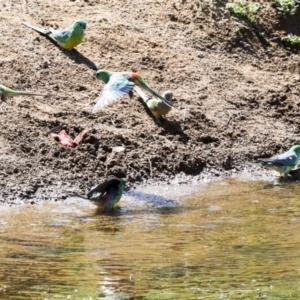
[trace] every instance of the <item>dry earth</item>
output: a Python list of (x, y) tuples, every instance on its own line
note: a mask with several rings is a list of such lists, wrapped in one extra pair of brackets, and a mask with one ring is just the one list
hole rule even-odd
[[(45, 98), (18, 97), (8, 99), (1, 104), (0, 163), (0, 197), (3, 203), (12, 204), (64, 198), (71, 191), (84, 192), (96, 183), (110, 176), (125, 176), (130, 184), (149, 180), (166, 181), (178, 174), (220, 176), (236, 172), (235, 162), (269, 156), (287, 150), (291, 145), (299, 143), (300, 119), (299, 87), (300, 79), (299, 70), (300, 60), (297, 49), (287, 48), (280, 39), (290, 33), (300, 34), (299, 13), (288, 17), (280, 16), (272, 5), (273, 1), (261, 1), (257, 24), (252, 26), (243, 21), (231, 18), (224, 8), (227, 1), (165, 0), (140, 1), (104, 0), (0, 0), (1, 64), (0, 83), (15, 89), (49, 93)], [(172, 111), (162, 126), (158, 128), (135, 94), (132, 99), (127, 97), (96, 114), (89, 112), (104, 84), (95, 78), (95, 68), (105, 68), (116, 71), (139, 71), (151, 85), (161, 92), (168, 89), (172, 90), (175, 96), (174, 103), (181, 111)], [(85, 41), (74, 51), (68, 52), (60, 49), (39, 34), (22, 25), (23, 21), (43, 27), (63, 28), (69, 26), (77, 18), (83, 18), (88, 22)], [(61, 147), (46, 133), (53, 127), (62, 123), (67, 124), (71, 136), (75, 136), (84, 129), (90, 129), (90, 133), (85, 137), (79, 147), (71, 149)], [(237, 21), (248, 27), (238, 30)], [(113, 147), (123, 147), (125, 151), (117, 152)]]

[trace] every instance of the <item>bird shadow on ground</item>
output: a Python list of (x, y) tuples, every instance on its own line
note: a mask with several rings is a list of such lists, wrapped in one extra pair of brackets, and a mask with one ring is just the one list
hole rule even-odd
[(296, 168), (298, 169), (291, 170), (289, 173), (290, 177), (285, 178), (281, 178), (284, 180), (285, 179), (287, 181), (291, 181), (300, 180), (300, 168)]
[(65, 49), (60, 49), (63, 53), (76, 63), (79, 64), (84, 64), (89, 68), (92, 70), (96, 71), (98, 70), (97, 66), (93, 62), (78, 51), (79, 50), (74, 49), (70, 51), (64, 50)]
[(181, 135), (184, 141), (186, 142), (190, 139), (189, 138), (184, 132), (179, 122), (175, 121), (171, 121), (165, 118), (158, 120), (156, 119), (147, 105), (140, 96), (139, 98), (138, 96), (138, 101), (142, 104), (145, 110), (148, 115), (153, 121), (157, 126), (162, 128), (167, 132), (170, 134), (175, 135)]
[(163, 119), (161, 122), (161, 127), (167, 132), (173, 135), (180, 135), (185, 142), (186, 142), (190, 139), (188, 135), (184, 133), (184, 132), (180, 124), (176, 121), (172, 121), (167, 119)]
[(89, 59), (82, 54), (77, 50), (76, 49), (72, 49), (71, 51), (66, 50), (60, 47), (55, 40), (46, 34), (45, 34), (38, 32), (40, 35), (44, 37), (57, 47), (61, 52), (76, 63), (79, 64), (84, 64), (89, 68), (96, 71), (97, 70), (98, 70), (97, 66)]

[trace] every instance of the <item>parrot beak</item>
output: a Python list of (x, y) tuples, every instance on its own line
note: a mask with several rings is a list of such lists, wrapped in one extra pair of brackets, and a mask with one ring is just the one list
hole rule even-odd
[(83, 25), (83, 29), (85, 30), (86, 29), (86, 25)]

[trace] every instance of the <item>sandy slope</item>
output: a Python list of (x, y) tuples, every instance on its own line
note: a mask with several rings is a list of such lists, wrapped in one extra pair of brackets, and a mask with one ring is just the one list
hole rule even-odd
[[(203, 170), (212, 175), (221, 175), (235, 167), (234, 162), (278, 153), (286, 150), (293, 144), (299, 143), (299, 66), (300, 62), (297, 52), (283, 47), (280, 38), (292, 30), (297, 34), (298, 15), (285, 19), (279, 17), (269, 1), (262, 1), (258, 26), (238, 32), (235, 23), (224, 10), (225, 1), (211, 1), (121, 1), (80, 0), (72, 1), (29, 1), (25, 0), (7, 1), (1, 0), (0, 30), (1, 34), (0, 61), (1, 68), (0, 83), (16, 89), (29, 90), (49, 94), (44, 98), (34, 98), (22, 97), (11, 99), (2, 104), (0, 143), (0, 199), (8, 204), (62, 198), (71, 190), (82, 191), (110, 176), (125, 176), (131, 184), (152, 178), (156, 180), (165, 180), (181, 172), (188, 175), (199, 175)], [(174, 103), (181, 111), (171, 113), (161, 128), (155, 124), (135, 94), (132, 99), (127, 97), (95, 115), (89, 112), (104, 84), (95, 78), (95, 67), (119, 71), (139, 71), (158, 91), (172, 90), (175, 96)], [(84, 43), (71, 53), (63, 51), (35, 32), (20, 24), (24, 21), (44, 27), (67, 27), (77, 18), (84, 18), (88, 23)], [(46, 134), (49, 129), (61, 123), (68, 125), (70, 135), (75, 136), (84, 129), (90, 129), (90, 133), (76, 149), (64, 149)], [(123, 146), (124, 151), (116, 152), (113, 147)]]

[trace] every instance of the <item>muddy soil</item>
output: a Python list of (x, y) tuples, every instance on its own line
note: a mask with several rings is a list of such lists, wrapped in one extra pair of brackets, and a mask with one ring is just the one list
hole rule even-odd
[[(286, 17), (279, 14), (271, 1), (260, 1), (261, 6), (258, 12), (257, 23), (253, 26), (246, 21), (233, 18), (225, 11), (226, 1), (164, 0), (139, 1), (103, 0), (20, 0), (8, 1), (0, 0), (1, 64), (0, 83), (15, 89), (47, 93), (47, 97), (42, 98), (18, 97), (8, 99), (1, 103), (0, 163), (0, 198), (3, 204), (33, 203), (65, 198), (70, 191), (83, 192), (95, 184), (111, 176), (125, 177), (130, 185), (150, 180), (167, 181), (176, 176), (221, 176), (239, 171), (234, 162), (270, 156), (286, 150), (293, 144), (299, 144), (300, 119), (299, 86), (300, 81), (298, 49), (287, 47), (281, 40), (290, 33), (300, 35), (299, 20), (299, 10), (292, 16)], [(127, 97), (95, 114), (90, 111), (104, 85), (95, 76), (96, 68), (105, 68), (115, 71), (138, 71), (158, 91), (172, 90), (175, 98), (173, 102), (179, 110), (171, 112), (161, 126), (157, 125), (136, 95)], [(23, 21), (43, 27), (63, 28), (68, 26), (79, 17), (88, 21), (85, 40), (76, 50), (70, 52), (62, 50), (37, 33), (22, 25)], [(90, 130), (77, 148), (64, 148), (46, 133), (52, 128), (63, 123), (68, 126), (69, 133), (73, 138), (84, 129)]]

